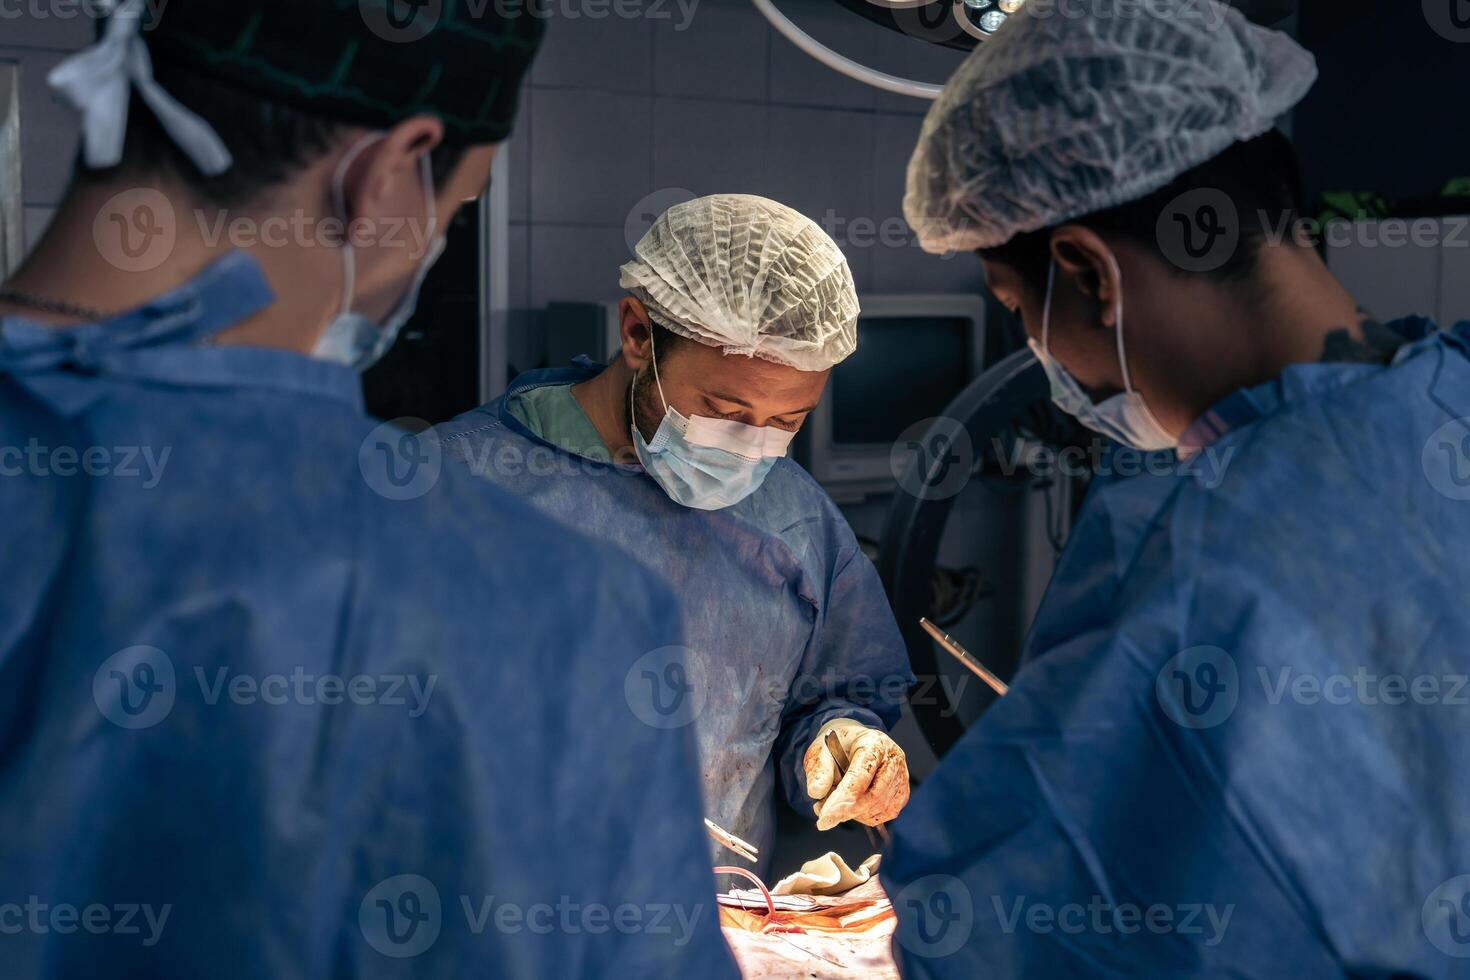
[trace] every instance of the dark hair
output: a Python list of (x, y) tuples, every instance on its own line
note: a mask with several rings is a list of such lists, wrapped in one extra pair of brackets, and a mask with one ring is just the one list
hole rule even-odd
[[(1097, 232), (1113, 232), (1151, 249), (1180, 275), (1198, 274), (1222, 281), (1246, 279), (1252, 274), (1269, 229), (1287, 227), (1302, 213), (1302, 191), (1299, 165), (1293, 145), (1281, 132), (1273, 130), (1257, 138), (1236, 143), (1212, 159), (1182, 174), (1167, 186), (1137, 201), (1063, 223), (1081, 225)], [(1191, 273), (1168, 259), (1162, 248), (1158, 229), (1161, 216), (1182, 195), (1197, 191), (1221, 192), (1232, 201), (1241, 224), (1239, 244), (1228, 259), (1204, 272)], [(1050, 262), (1050, 237), (1057, 226), (1019, 235), (1000, 247), (978, 250), (981, 258), (999, 261), (1016, 268), (1030, 283), (1044, 283)]]
[[(209, 123), (229, 149), (235, 161), (229, 171), (217, 177), (205, 177), (171, 139), (135, 91), (131, 99), (124, 151), (118, 167), (104, 171), (88, 170), (82, 164), (77, 171), (84, 181), (115, 173), (165, 174), (178, 178), (203, 199), (221, 208), (248, 205), (269, 189), (283, 184), (329, 151), (340, 141), (345, 125), (274, 102), (164, 62), (156, 66), (155, 77), (170, 94)], [(436, 184), (442, 184), (460, 162), (466, 147), (446, 143), (437, 146), (430, 156)]]
[(675, 333), (653, 319), (651, 314), (649, 318), (654, 352), (661, 361), (668, 357), (677, 349), (688, 342), (688, 338)]

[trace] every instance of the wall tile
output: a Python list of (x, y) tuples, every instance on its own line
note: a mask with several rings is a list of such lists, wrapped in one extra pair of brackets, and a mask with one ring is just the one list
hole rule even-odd
[(1470, 320), (1470, 224), (1470, 216), (1445, 220), (1444, 225), (1446, 229), (1445, 242), (1441, 250), (1442, 268), (1441, 283), (1440, 324), (1446, 327), (1462, 321)]
[(765, 166), (768, 109), (764, 106), (700, 100), (658, 99), (654, 103), (653, 188), (682, 187), (698, 195), (717, 193), (767, 193)]
[(873, 161), (874, 183), (874, 214), (880, 217), (902, 216), (902, 201), (905, 191), (907, 168), (921, 128), (921, 117), (880, 113), (874, 117), (874, 150)]
[[(875, 105), (876, 89), (840, 74), (820, 63), (778, 34), (771, 39), (771, 101), (775, 103), (869, 109)], [(840, 54), (865, 64), (871, 63), (886, 30), (847, 11), (829, 0), (779, 0), (780, 9), (802, 29)]]
[(508, 308), (512, 310), (522, 310), (530, 307), (531, 284), (530, 225), (512, 223), (508, 228), (507, 246), (508, 256)]
[(771, 106), (767, 160), (767, 186), (771, 196), (817, 220), (841, 241), (841, 228), (854, 219), (873, 219), (873, 160), (874, 115), (866, 113)]
[(620, 266), (631, 258), (622, 228), (532, 225), (530, 235), (531, 277), (530, 304), (537, 309), (552, 301), (600, 302), (618, 299), (623, 293), (618, 284)]
[(876, 230), (875, 241), (871, 248), (873, 268), (873, 288), (879, 292), (979, 292), (983, 286), (983, 273), (976, 258), (968, 255), (946, 257), (932, 256), (922, 250), (903, 217), (902, 200), (904, 195), (907, 165), (921, 125), (921, 117), (879, 113), (874, 120), (875, 130), (873, 168), (875, 185), (872, 213)]
[(531, 214), (537, 222), (576, 223), (622, 226), (632, 206), (651, 190), (652, 154), (652, 97), (570, 90), (537, 90), (532, 93), (533, 128), (530, 167), (531, 187)]
[(938, 256), (925, 253), (910, 236), (908, 244), (900, 246), (878, 246), (871, 249), (873, 266), (873, 290), (880, 293), (949, 293), (982, 294), (984, 290), (984, 275), (980, 260), (972, 254), (966, 253)]
[(534, 118), (531, 103), (531, 88), (527, 86), (522, 89), (515, 130), (501, 151), (509, 154), (509, 221), (514, 222), (528, 222), (531, 218), (530, 210), (531, 184), (531, 153)]
[[(965, 59), (967, 52), (950, 49), (922, 39), (925, 28), (916, 22), (914, 29), (921, 37), (914, 37), (894, 32), (885, 32), (880, 39), (871, 66), (887, 73), (917, 81), (943, 85)], [(927, 111), (931, 103), (923, 99), (879, 91), (876, 95), (876, 107), (881, 110), (922, 115)], [(953, 24), (953, 31), (960, 32), (959, 26), (950, 18), (943, 22), (943, 30), (949, 30), (949, 25)]]
[(1382, 244), (1379, 222), (1363, 222), (1355, 232), (1349, 245), (1329, 249), (1329, 267), (1357, 301), (1379, 319), (1392, 319), (1410, 315), (1438, 316), (1441, 267), (1439, 248), (1424, 248), (1408, 243), (1396, 248)]
[(654, 91), (661, 95), (714, 98), (764, 102), (767, 96), (769, 54), (772, 33), (766, 21), (747, 0), (701, 0), (688, 20), (676, 9), (675, 17), (654, 23)]
[[(654, 22), (647, 15), (656, 9), (652, 0), (634, 3), (629, 0), (582, 0), (578, 3), (560, 5), (554, 9), (564, 11), (549, 21), (546, 38), (533, 66), (532, 83), (539, 86), (569, 86), (610, 91), (645, 93), (652, 92), (652, 43)], [(659, 5), (665, 13), (673, 6), (673, 16), (678, 16), (676, 4)], [(637, 17), (617, 16), (618, 9), (635, 12)]]
[[(6, 4), (0, 7), (0, 37), (5, 45), (56, 51), (73, 51), (91, 44), (96, 38), (97, 21), (86, 14), (96, 4), (76, 3)], [(44, 16), (35, 16), (40, 11)]]
[(49, 206), (59, 203), (69, 183), (78, 144), (78, 116), (70, 107), (53, 97), (46, 83), (46, 74), (67, 55), (56, 52), (38, 52), (0, 46), (0, 60), (18, 62), (21, 68), (21, 93), (22, 183), (26, 205)]

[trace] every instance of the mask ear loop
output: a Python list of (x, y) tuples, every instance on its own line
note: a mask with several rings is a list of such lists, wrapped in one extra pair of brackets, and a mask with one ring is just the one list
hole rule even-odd
[(1048, 278), (1043, 313), (1043, 333), (1041, 343), (1042, 350), (1048, 358), (1052, 358), (1049, 351), (1049, 325), (1056, 268), (1056, 261), (1053, 257), (1049, 263)]
[(349, 168), (369, 145), (387, 138), (386, 133), (372, 133), (364, 137), (344, 154), (335, 171), (332, 183), (333, 207), (344, 222), (343, 258), (344, 270), (343, 299), (339, 315), (344, 316), (350, 314), (352, 301), (355, 291), (355, 252), (351, 242), (350, 217), (347, 213), (345, 197), (345, 181)]
[[(1137, 394), (1132, 384), (1125, 349), (1123, 307), (1121, 287), (1121, 270), (1115, 255), (1110, 252), (1108, 257), (1117, 285), (1117, 293), (1115, 301), (1115, 313), (1117, 336), (1117, 346), (1120, 366), (1126, 390), (1129, 395)], [(1166, 440), (1175, 440), (1175, 436), (1160, 423), (1139, 393), (1138, 401), (1151, 426)]]
[[(650, 318), (650, 356), (656, 383), (666, 415), (669, 411), (669, 407), (661, 386), (657, 367), (653, 325)], [(629, 419), (630, 425), (636, 425), (635, 405), (634, 394), (636, 383), (636, 376), (634, 382), (629, 385)]]
[(1134, 393), (1125, 350), (1123, 308), (1121, 289), (1121, 270), (1115, 256), (1109, 251), (1108, 257), (1111, 268), (1114, 274), (1116, 283), (1115, 312), (1118, 354), (1122, 376), (1126, 392), (1130, 395)]
[(430, 242), (434, 239), (439, 223), (439, 216), (437, 207), (436, 190), (433, 175), (433, 167), (430, 153), (425, 153), (420, 159), (420, 169), (426, 205), (427, 226), (425, 241)]
[(650, 318), (650, 354), (657, 387), (666, 412), (670, 409), (663, 392), (657, 366), (656, 352), (654, 338), (654, 327)]

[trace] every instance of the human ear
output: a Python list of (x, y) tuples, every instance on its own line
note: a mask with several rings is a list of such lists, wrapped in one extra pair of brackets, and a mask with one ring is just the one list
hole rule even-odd
[(629, 368), (636, 373), (650, 362), (652, 350), (652, 323), (646, 309), (639, 299), (626, 295), (619, 303), (620, 331), (622, 357)]
[[(443, 141), (443, 123), (431, 116), (415, 116), (400, 123), (384, 133), (377, 142), (359, 150), (359, 156), (351, 164), (344, 185), (349, 218), (387, 216), (398, 218), (416, 212), (402, 208), (405, 203), (417, 202), (417, 210), (423, 210), (421, 160)], [(349, 154), (365, 136), (361, 136), (346, 143), (344, 151)]]
[(1116, 302), (1121, 293), (1121, 275), (1115, 251), (1102, 237), (1090, 229), (1080, 225), (1064, 225), (1054, 234), (1051, 241), (1051, 252), (1058, 269), (1058, 277), (1072, 281), (1079, 292), (1096, 302), (1100, 308), (1098, 314), (1103, 326), (1116, 328)]

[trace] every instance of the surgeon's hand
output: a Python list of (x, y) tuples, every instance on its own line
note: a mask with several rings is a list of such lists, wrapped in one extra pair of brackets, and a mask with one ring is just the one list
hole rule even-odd
[[(909, 777), (904, 752), (887, 734), (850, 719), (836, 719), (824, 725), (805, 753), (803, 763), (809, 795), (816, 801), (817, 828), (825, 831), (846, 820), (855, 820), (873, 827), (897, 816), (909, 799)], [(825, 744), (827, 732), (834, 732), (850, 763), (846, 774), (838, 781), (836, 760)]]

